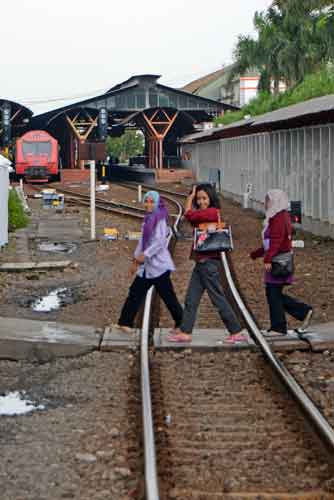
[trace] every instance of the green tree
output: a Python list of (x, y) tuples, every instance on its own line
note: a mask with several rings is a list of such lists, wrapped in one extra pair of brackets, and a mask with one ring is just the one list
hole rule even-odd
[(260, 72), (260, 90), (269, 92), (272, 80), (277, 94), (280, 80), (285, 81), (289, 89), (303, 81), (306, 75), (318, 70), (334, 58), (334, 8), (332, 0), (275, 0), (265, 12), (256, 12), (254, 18), (254, 26), (257, 34), (255, 38), (248, 36), (240, 36), (234, 52), (235, 68), (233, 76), (255, 68)]
[(135, 156), (142, 155), (144, 150), (144, 138), (142, 133), (136, 130), (127, 129), (121, 137), (108, 137), (106, 143), (106, 147), (108, 155), (119, 158), (119, 162), (126, 162), (130, 157)]

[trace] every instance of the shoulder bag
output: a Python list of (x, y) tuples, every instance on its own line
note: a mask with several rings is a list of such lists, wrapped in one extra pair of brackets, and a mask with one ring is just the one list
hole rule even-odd
[(229, 251), (233, 249), (233, 242), (232, 237), (231, 228), (226, 228), (224, 223), (220, 219), (220, 213), (218, 210), (218, 223), (212, 223), (202, 224), (194, 230), (194, 243), (193, 247), (194, 251), (201, 253), (214, 252), (222, 252)]
[[(272, 258), (272, 266), (271, 273), (273, 277), (286, 278), (294, 273), (294, 256), (292, 250), (287, 252), (283, 252), (279, 253)], [(286, 223), (286, 228), (288, 232), (287, 220), (285, 219)]]

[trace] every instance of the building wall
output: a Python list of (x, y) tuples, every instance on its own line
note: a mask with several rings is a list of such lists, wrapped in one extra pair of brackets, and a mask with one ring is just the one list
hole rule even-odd
[(0, 166), (0, 247), (1, 247), (8, 243), (8, 197), (9, 181), (9, 177), (8, 168)]
[(263, 201), (267, 191), (272, 188), (279, 188), (285, 190), (291, 200), (301, 200), (304, 214), (303, 228), (320, 235), (334, 236), (334, 124), (301, 128), (246, 136), (211, 142), (186, 145), (182, 146), (182, 156), (190, 158), (184, 165), (192, 169), (199, 181), (209, 181), (216, 176), (214, 171), (220, 170), (221, 188), (225, 195), (241, 202), (248, 184), (252, 185), (250, 200), (250, 206), (257, 210), (263, 210)]

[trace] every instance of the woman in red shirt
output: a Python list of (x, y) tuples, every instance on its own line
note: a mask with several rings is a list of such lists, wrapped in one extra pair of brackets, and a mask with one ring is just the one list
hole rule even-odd
[[(192, 338), (192, 332), (196, 318), (197, 311), (202, 295), (206, 289), (212, 303), (218, 310), (220, 316), (229, 331), (230, 336), (227, 342), (241, 342), (247, 340), (247, 331), (242, 329), (240, 324), (233, 310), (225, 296), (220, 277), (220, 256), (219, 252), (213, 252), (202, 254), (192, 250), (191, 258), (196, 261), (189, 284), (185, 301), (185, 306), (181, 326), (175, 330), (173, 334), (168, 337), (169, 342), (191, 342)], [(219, 200), (213, 188), (209, 185), (199, 185), (194, 187), (192, 192), (187, 199), (185, 209), (185, 218), (190, 222), (192, 226), (197, 227), (203, 223), (218, 223), (218, 216), (220, 209), (220, 205)]]
[(278, 189), (273, 189), (268, 192), (265, 199), (265, 207), (266, 217), (264, 223), (264, 228), (262, 234), (263, 245), (249, 255), (254, 259), (264, 257), (266, 295), (269, 307), (271, 326), (267, 333), (270, 336), (287, 334), (287, 324), (285, 316), (285, 311), (295, 318), (303, 322), (301, 326), (296, 332), (300, 333), (304, 332), (310, 322), (313, 312), (311, 306), (305, 304), (290, 296), (283, 293), (284, 286), (292, 284), (293, 280), (293, 274), (286, 277), (275, 277), (271, 274), (272, 260), (275, 255), (291, 251), (292, 245), (292, 227), (290, 217), (288, 211), (289, 203), (286, 193)]

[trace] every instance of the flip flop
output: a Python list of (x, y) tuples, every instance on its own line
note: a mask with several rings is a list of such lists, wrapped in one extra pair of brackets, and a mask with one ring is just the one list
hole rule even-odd
[(186, 339), (180, 335), (179, 334), (177, 335), (171, 335), (167, 337), (167, 341), (169, 342), (178, 343), (188, 343), (192, 341), (192, 339)]
[(122, 327), (121, 325), (116, 324), (112, 324), (112, 328), (116, 329), (121, 332), (124, 333), (128, 334), (130, 335), (134, 333), (134, 329), (126, 326)]
[(235, 343), (247, 342), (248, 341), (248, 337), (246, 335), (242, 334), (235, 334), (237, 335), (233, 335), (226, 339), (225, 342), (228, 343), (234, 344)]

